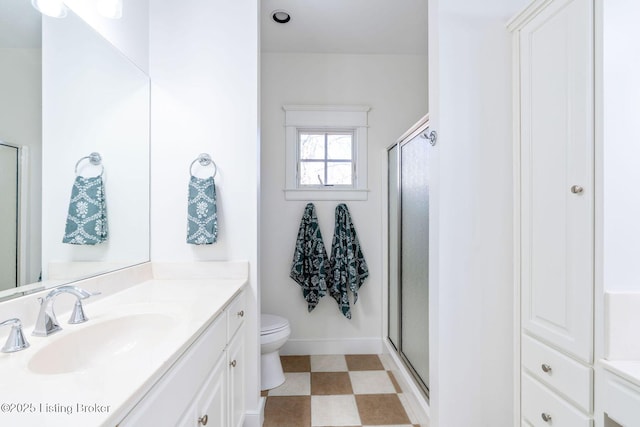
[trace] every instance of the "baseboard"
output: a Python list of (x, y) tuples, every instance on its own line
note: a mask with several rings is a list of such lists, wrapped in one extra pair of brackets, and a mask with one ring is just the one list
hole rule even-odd
[(430, 406), (423, 394), (410, 373), (395, 351), (388, 342), (384, 340), (385, 353), (393, 361), (397, 368), (394, 372), (396, 378), (414, 413), (419, 420), (420, 425), (429, 425), (430, 415)]
[(264, 410), (266, 402), (266, 398), (261, 396), (259, 406), (259, 412), (255, 413), (256, 412), (247, 412), (245, 415), (245, 419), (242, 427), (262, 427), (264, 420)]
[(280, 352), (281, 355), (315, 355), (338, 354), (382, 354), (383, 350), (383, 341), (379, 338), (354, 338), (350, 339), (289, 339)]

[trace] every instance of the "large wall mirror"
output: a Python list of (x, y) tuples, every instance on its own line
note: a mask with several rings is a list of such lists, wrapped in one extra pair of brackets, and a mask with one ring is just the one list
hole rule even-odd
[[(150, 86), (148, 76), (72, 11), (63, 19), (43, 17), (25, 0), (3, 0), (0, 9), (0, 157), (0, 300), (149, 261), (149, 108)], [(71, 203), (72, 189), (78, 175), (93, 183), (100, 174), (106, 209), (100, 209), (108, 224), (107, 239), (98, 244), (82, 244), (82, 238), (72, 243), (63, 243), (69, 216), (95, 215), (95, 199), (89, 189), (87, 201), (83, 196)], [(94, 164), (86, 157), (99, 152), (102, 164)], [(91, 225), (85, 229), (92, 235)]]

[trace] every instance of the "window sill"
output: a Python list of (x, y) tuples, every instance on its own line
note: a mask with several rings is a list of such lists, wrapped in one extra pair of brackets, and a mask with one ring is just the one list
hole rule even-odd
[(319, 188), (317, 189), (284, 189), (285, 200), (297, 201), (302, 200), (325, 201), (363, 201), (368, 199), (368, 194), (369, 190), (365, 189), (330, 189)]

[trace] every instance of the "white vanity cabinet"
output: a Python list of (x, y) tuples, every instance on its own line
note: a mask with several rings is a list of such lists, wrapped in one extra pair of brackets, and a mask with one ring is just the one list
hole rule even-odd
[(515, 237), (515, 278), (517, 299), (515, 310), (520, 322), (518, 386), (521, 419), (516, 424), (539, 426), (553, 425), (570, 426), (591, 426), (593, 422), (593, 322), (594, 250), (594, 37), (593, 0), (536, 0), (508, 25), (514, 36), (514, 89)]
[(246, 309), (244, 292), (240, 292), (227, 306), (176, 362), (157, 382), (145, 396), (117, 426), (124, 427), (174, 425), (182, 427), (238, 427), (243, 425), (245, 412), (244, 403), (245, 395), (244, 382), (245, 360), (244, 354), (245, 338), (243, 323)]

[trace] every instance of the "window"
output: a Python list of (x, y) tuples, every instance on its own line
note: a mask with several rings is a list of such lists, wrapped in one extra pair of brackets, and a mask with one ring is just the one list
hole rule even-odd
[(367, 182), (367, 118), (369, 107), (365, 106), (284, 106), (285, 114), (286, 144), (286, 179), (285, 196), (287, 200), (366, 200), (368, 195)]
[(298, 188), (307, 187), (317, 187), (338, 186), (346, 188), (353, 188), (354, 180), (354, 163), (353, 142), (354, 138), (353, 131), (320, 131), (298, 130), (298, 163), (297, 180)]

